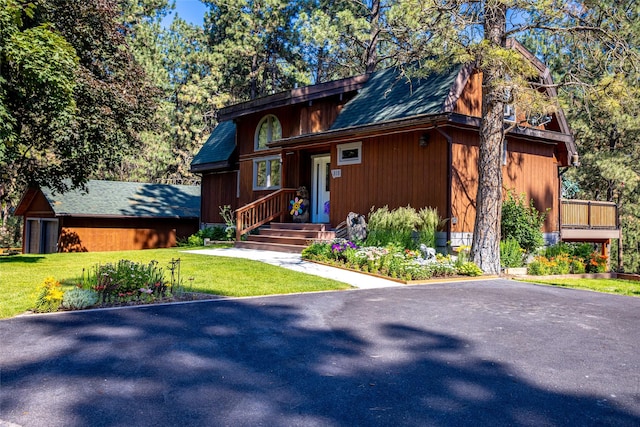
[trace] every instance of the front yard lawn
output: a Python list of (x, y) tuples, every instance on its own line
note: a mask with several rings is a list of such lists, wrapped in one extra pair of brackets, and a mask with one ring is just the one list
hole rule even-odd
[(535, 283), (539, 283), (569, 288), (583, 289), (606, 293), (609, 293), (628, 296), (640, 296), (640, 282), (615, 279), (603, 279), (561, 278), (555, 279), (528, 279), (523, 281)]
[(183, 248), (171, 248), (133, 251), (72, 253), (61, 253), (41, 255), (20, 255), (0, 257), (0, 318), (12, 317), (33, 307), (35, 288), (47, 278), (52, 276), (63, 284), (63, 290), (69, 289), (81, 281), (83, 276), (97, 264), (115, 263), (123, 259), (144, 263), (156, 260), (168, 276), (167, 266), (172, 259), (180, 258), (182, 283), (187, 292), (196, 292), (227, 296), (250, 296), (331, 290), (349, 289), (349, 285), (335, 281), (286, 269), (251, 260), (193, 254), (182, 252)]

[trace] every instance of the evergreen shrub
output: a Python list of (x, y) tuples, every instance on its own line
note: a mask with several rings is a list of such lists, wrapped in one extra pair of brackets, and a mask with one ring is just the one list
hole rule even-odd
[(508, 192), (506, 200), (503, 202), (501, 222), (501, 239), (504, 240), (511, 238), (515, 239), (522, 248), (529, 254), (534, 253), (538, 248), (544, 244), (542, 229), (546, 214), (537, 210), (532, 199), (527, 204), (524, 193), (515, 198), (512, 192)]

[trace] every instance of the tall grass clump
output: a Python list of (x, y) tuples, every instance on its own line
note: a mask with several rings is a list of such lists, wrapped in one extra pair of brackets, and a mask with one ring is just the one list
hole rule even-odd
[(365, 245), (381, 247), (393, 245), (408, 249), (416, 249), (422, 243), (430, 247), (435, 247), (436, 239), (436, 231), (443, 221), (437, 214), (437, 209), (429, 208), (423, 208), (418, 212), (410, 206), (402, 207), (389, 211), (388, 205), (375, 210), (372, 208), (369, 214), (367, 228), (368, 232)]

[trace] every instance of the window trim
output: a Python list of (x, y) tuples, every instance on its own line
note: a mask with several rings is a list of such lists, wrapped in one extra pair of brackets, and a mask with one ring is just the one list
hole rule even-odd
[[(275, 156), (268, 156), (264, 157), (256, 158), (252, 160), (252, 166), (253, 172), (252, 185), (253, 191), (259, 191), (272, 190), (281, 188), (282, 178), (282, 161), (281, 156), (277, 155)], [(280, 184), (276, 185), (271, 185), (271, 162), (274, 160), (278, 160), (280, 167)], [(257, 186), (258, 170), (258, 164), (261, 162), (266, 162), (266, 186)]]
[[(337, 165), (340, 166), (347, 165), (358, 164), (362, 163), (362, 141), (358, 141), (356, 142), (341, 144), (337, 145)], [(353, 150), (357, 149), (357, 156), (348, 158), (343, 158), (343, 153)]]
[[(278, 118), (273, 114), (267, 114), (260, 120), (256, 128), (254, 135), (254, 151), (260, 151), (265, 150), (270, 148), (267, 145), (271, 142), (278, 140), (282, 138), (282, 126)], [(267, 140), (264, 147), (259, 147), (259, 139), (260, 131), (262, 127), (265, 123), (268, 123)], [(273, 125), (276, 121), (280, 128), (280, 137), (276, 138), (273, 138)]]

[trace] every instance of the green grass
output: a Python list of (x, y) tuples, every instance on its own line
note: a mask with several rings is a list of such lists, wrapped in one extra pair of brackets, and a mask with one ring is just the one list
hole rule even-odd
[(640, 296), (640, 282), (615, 279), (603, 279), (561, 278), (555, 279), (533, 279), (525, 280), (528, 282), (539, 283), (568, 288), (583, 289), (606, 293), (630, 296)]
[(63, 289), (67, 289), (82, 281), (83, 269), (88, 272), (96, 264), (114, 263), (122, 259), (145, 263), (155, 259), (165, 270), (165, 277), (169, 278), (168, 263), (173, 258), (181, 258), (181, 278), (186, 291), (198, 292), (228, 296), (250, 296), (347, 289), (351, 287), (347, 284), (282, 268), (251, 260), (183, 253), (184, 248), (171, 248), (133, 251), (72, 253), (5, 256), (0, 256), (0, 318), (12, 317), (29, 309), (33, 306), (35, 288), (47, 277), (52, 276), (63, 284)]

